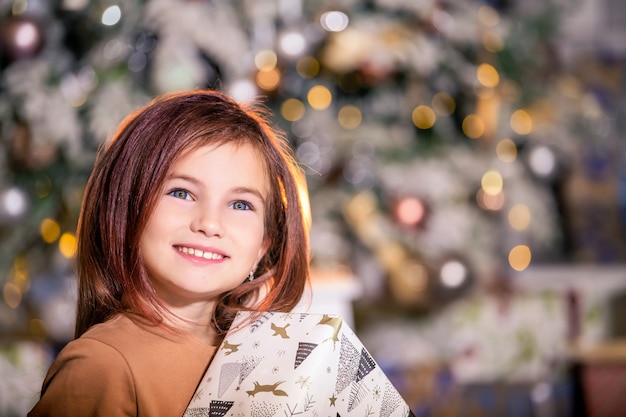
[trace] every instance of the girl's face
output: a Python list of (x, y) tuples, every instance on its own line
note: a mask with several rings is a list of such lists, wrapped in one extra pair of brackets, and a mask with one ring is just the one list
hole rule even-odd
[(154, 212), (148, 221), (140, 242), (140, 252), (153, 286), (167, 306), (175, 310), (194, 304), (212, 306), (219, 295), (240, 285), (263, 256), (267, 248), (264, 227), (266, 205), (270, 190), (269, 182), (262, 158), (250, 144), (239, 145), (225, 144), (220, 146), (205, 146), (182, 155), (172, 167), (166, 179)]

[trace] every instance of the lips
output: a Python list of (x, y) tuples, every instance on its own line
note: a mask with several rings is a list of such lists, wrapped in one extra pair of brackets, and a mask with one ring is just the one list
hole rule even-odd
[(226, 258), (224, 255), (214, 252), (201, 250), (202, 249), (188, 247), (184, 246), (176, 246), (176, 249), (180, 252), (184, 254), (200, 258), (211, 260), (218, 260)]

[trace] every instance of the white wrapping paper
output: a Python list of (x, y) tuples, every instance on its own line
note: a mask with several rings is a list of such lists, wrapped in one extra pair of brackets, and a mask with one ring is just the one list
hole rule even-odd
[[(340, 316), (332, 315), (297, 313), (265, 313), (262, 317), (251, 323), (227, 334), (196, 391), (183, 417), (214, 416), (252, 417), (293, 416), (337, 417), (358, 416), (406, 417), (413, 415), (406, 403), (354, 333)], [(239, 313), (233, 325), (233, 329), (246, 318), (248, 313)]]

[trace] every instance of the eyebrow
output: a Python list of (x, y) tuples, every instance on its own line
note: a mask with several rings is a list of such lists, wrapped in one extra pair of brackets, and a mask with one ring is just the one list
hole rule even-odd
[[(239, 186), (229, 190), (238, 194), (250, 194), (255, 196), (260, 199), (264, 205), (267, 201), (258, 189), (244, 186)], [(201, 187), (203, 183), (194, 177), (182, 174), (171, 174), (166, 177), (166, 181), (171, 180), (183, 180), (191, 183), (197, 186)]]

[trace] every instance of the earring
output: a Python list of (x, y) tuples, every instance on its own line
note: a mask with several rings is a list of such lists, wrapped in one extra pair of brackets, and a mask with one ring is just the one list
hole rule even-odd
[(247, 277), (248, 281), (253, 281), (255, 278), (254, 274), (254, 270), (251, 270)]

